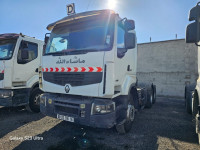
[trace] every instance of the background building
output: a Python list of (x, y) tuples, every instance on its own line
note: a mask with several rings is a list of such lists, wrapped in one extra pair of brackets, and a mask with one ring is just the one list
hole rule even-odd
[(184, 97), (184, 90), (186, 84), (195, 83), (198, 76), (197, 65), (197, 46), (194, 44), (186, 44), (184, 39), (180, 39), (176, 40), (173, 40), (157, 42), (154, 42), (138, 44), (138, 62), (137, 66), (138, 74), (137, 72), (138, 81), (152, 82), (156, 84), (157, 88), (157, 95), (160, 96), (183, 97)]

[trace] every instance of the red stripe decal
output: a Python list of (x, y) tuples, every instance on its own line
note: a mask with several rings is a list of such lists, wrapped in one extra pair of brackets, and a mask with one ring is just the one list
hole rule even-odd
[(85, 67), (81, 67), (81, 72), (85, 72), (86, 71)]
[(1, 72), (4, 73), (4, 70)]
[(78, 68), (76, 67), (74, 67), (74, 72), (77, 72), (78, 70)]
[(102, 70), (102, 68), (100, 67), (95, 67), (98, 69), (97, 72), (101, 72)]
[(69, 67), (66, 68), (68, 69), (67, 72), (71, 72), (69, 71), (73, 70)]
[(92, 72), (94, 70), (93, 67), (87, 67), (89, 68), (89, 72)]
[(48, 72), (48, 68), (45, 68), (45, 71)]
[(59, 70), (60, 69), (56, 67), (55, 70), (55, 72), (58, 72)]
[(64, 72), (65, 70), (65, 68), (63, 66), (61, 69), (61, 72)]
[(42, 70), (43, 73), (45, 71), (43, 67)]
[(53, 68), (50, 68), (50, 72), (53, 72)]

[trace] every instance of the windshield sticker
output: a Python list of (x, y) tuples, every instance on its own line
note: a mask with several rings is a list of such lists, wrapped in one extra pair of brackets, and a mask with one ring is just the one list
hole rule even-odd
[(74, 59), (68, 59), (70, 60), (65, 59), (61, 59), (59, 56), (59, 58), (56, 62), (56, 64), (64, 64), (77, 63), (85, 63), (85, 60), (81, 60), (79, 57), (78, 59), (75, 55)]

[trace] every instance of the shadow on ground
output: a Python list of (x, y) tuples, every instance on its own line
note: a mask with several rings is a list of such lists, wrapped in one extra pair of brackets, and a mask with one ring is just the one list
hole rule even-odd
[(184, 101), (180, 100), (164, 98), (159, 98), (156, 104), (150, 109), (146, 109), (137, 114), (131, 132), (124, 135), (120, 135), (116, 133), (114, 129), (108, 129), (108, 130), (85, 127), (65, 122), (60, 123), (49, 130), (36, 136), (44, 138), (42, 141), (33, 140), (29, 141), (24, 141), (14, 150), (23, 149), (47, 149), (51, 150), (58, 149), (63, 150), (86, 149), (128, 149), (146, 149), (150, 150), (159, 149), (198, 149), (197, 141), (197, 137), (195, 133), (194, 125), (191, 120), (191, 116), (184, 111)]
[(5, 135), (14, 130), (15, 130), (20, 127), (28, 123), (33, 121), (38, 120), (44, 117), (39, 113), (33, 113), (29, 112), (23, 107), (1, 107), (0, 110), (0, 138), (1, 138)]

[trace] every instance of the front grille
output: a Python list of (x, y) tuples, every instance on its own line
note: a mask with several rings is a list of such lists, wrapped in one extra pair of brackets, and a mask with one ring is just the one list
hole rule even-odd
[(72, 86), (79, 86), (93, 84), (100, 83), (102, 80), (102, 72), (70, 72), (43, 72), (43, 77), (45, 81), (60, 85), (65, 86), (66, 84), (70, 84)]
[(68, 102), (55, 101), (54, 104), (55, 102), (55, 106), (57, 104), (61, 104), (73, 106), (79, 107), (79, 104), (68, 103)]
[(55, 106), (55, 109), (56, 113), (62, 113), (71, 114), (78, 115), (78, 108), (73, 108), (62, 106)]

